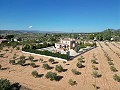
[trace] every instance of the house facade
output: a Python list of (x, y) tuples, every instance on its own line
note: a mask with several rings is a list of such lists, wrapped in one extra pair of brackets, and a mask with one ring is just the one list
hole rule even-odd
[(57, 49), (61, 49), (65, 51), (67, 51), (75, 47), (76, 43), (75, 45), (75, 39), (65, 38), (63, 39), (61, 39), (59, 43), (55, 43), (55, 48)]

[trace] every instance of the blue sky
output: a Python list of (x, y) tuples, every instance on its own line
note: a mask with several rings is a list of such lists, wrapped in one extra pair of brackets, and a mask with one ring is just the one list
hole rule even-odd
[(47, 31), (51, 31), (74, 32), (89, 32), (102, 31), (105, 29), (110, 28), (119, 29), (120, 27), (120, 0), (0, 0), (0, 29), (26, 30), (36, 30)]

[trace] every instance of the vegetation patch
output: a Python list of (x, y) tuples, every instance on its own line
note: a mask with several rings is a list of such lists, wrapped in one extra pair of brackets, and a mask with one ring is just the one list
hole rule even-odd
[(60, 65), (56, 65), (55, 70), (59, 72), (63, 72), (64, 70), (62, 66)]
[(85, 66), (81, 64), (83, 63), (79, 62), (75, 65), (79, 68), (81, 68)]
[(21, 85), (18, 83), (11, 83), (9, 80), (5, 79), (0, 79), (0, 90), (20, 90)]
[(77, 84), (77, 82), (75, 80), (71, 79), (69, 79), (68, 83), (72, 86)]
[(82, 73), (76, 70), (77, 69), (73, 69), (71, 70), (73, 74), (78, 75), (80, 75)]
[(32, 74), (35, 78), (38, 76), (38, 72), (36, 71), (32, 71), (31, 75)]
[(43, 66), (42, 67), (47, 70), (51, 69), (51, 67), (47, 64), (43, 64)]
[(50, 57), (49, 62), (53, 64), (55, 60), (52, 58), (51, 59)]
[(120, 75), (119, 77), (116, 73), (113, 77), (114, 80), (118, 82), (120, 82)]
[(110, 67), (111, 71), (115, 72), (119, 71), (113, 66)]
[(101, 77), (101, 73), (100, 75), (96, 70), (92, 72), (92, 76), (95, 78)]
[(17, 65), (16, 64), (15, 60), (9, 60), (9, 63), (13, 65)]
[(57, 73), (51, 72), (52, 71), (48, 72), (47, 73), (45, 76), (46, 78), (52, 80), (50, 81), (56, 80), (57, 82)]
[(69, 60), (69, 56), (65, 54), (55, 53), (48, 51), (47, 50), (43, 51), (32, 49), (24, 49), (23, 47), (22, 51), (33, 53), (43, 55), (49, 56), (56, 57), (64, 59)]

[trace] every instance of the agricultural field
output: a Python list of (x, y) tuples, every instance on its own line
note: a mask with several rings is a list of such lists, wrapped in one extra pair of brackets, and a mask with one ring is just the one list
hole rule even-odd
[[(8, 79), (13, 82), (18, 82), (22, 85), (30, 89), (31, 90), (97, 90), (95, 89), (104, 90), (120, 90), (120, 65), (119, 63), (120, 59), (120, 43), (118, 42), (95, 42), (97, 43), (97, 47), (96, 48), (85, 53), (77, 57), (70, 61), (65, 62), (58, 60), (56, 60), (52, 62), (49, 61), (49, 58), (32, 55), (34, 57), (32, 62), (36, 64), (36, 67), (32, 67), (32, 65), (28, 65), (31, 63), (29, 56), (30, 57), (30, 54), (24, 54), (24, 55), (26, 59), (25, 65), (13, 65), (9, 63), (11, 59), (12, 60), (15, 59), (15, 62), (17, 62), (23, 54), (21, 50), (18, 50), (5, 47), (1, 50), (0, 54), (2, 55), (0, 58), (0, 63), (2, 67), (1, 66), (2, 69), (0, 71), (0, 78), (4, 78)], [(47, 72), (49, 72), (49, 71), (57, 73), (57, 74), (59, 77), (60, 78), (56, 81), (54, 80), (52, 81), (50, 80), (45, 77)], [(63, 67), (63, 71), (62, 72), (58, 72), (55, 67), (57, 66), (55, 65), (60, 65)], [(52, 68), (48, 69), (43, 68), (43, 64), (47, 64)], [(39, 76), (35, 77), (32, 75), (32, 71), (37, 71), (38, 75)], [(118, 79), (117, 81), (114, 77), (116, 73), (119, 78)], [(78, 65), (79, 63), (83, 65), (82, 66)], [(82, 60), (80, 59), (82, 56)]]

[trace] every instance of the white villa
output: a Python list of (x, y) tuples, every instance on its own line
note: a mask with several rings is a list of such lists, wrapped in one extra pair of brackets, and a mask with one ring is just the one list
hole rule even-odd
[(73, 49), (75, 47), (76, 43), (75, 44), (75, 39), (65, 38), (63, 39), (61, 39), (59, 43), (55, 43), (55, 47), (59, 53), (60, 52), (61, 54), (65, 54), (69, 53), (70, 49)]

